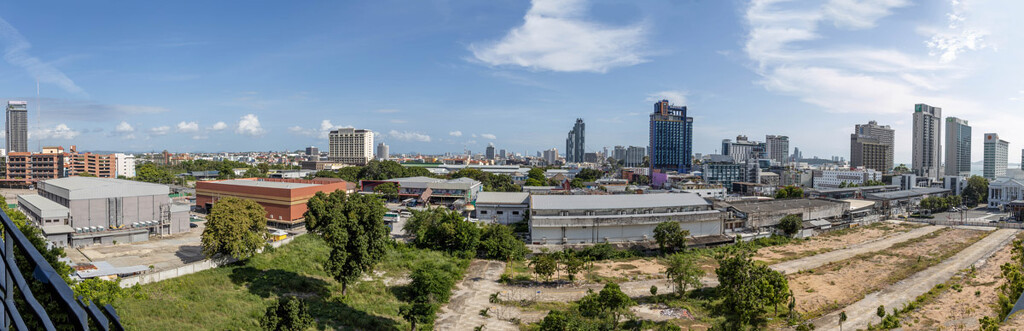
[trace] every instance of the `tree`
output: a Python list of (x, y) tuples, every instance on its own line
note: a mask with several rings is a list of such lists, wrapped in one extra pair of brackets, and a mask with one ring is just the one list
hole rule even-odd
[(243, 260), (252, 256), (266, 244), (268, 234), (266, 222), (266, 212), (262, 206), (252, 200), (229, 197), (218, 199), (214, 204), (207, 218), (206, 227), (201, 235), (202, 251), (208, 258), (220, 254), (230, 256), (236, 259)]
[(703, 285), (701, 281), (706, 272), (698, 266), (696, 264), (691, 256), (677, 253), (669, 257), (666, 272), (667, 277), (676, 285), (677, 293), (681, 296), (690, 288), (698, 288)]
[(881, 324), (881, 320), (886, 316), (886, 311), (884, 307), (884, 305), (880, 305), (876, 310), (876, 315), (880, 318), (880, 322)]
[(459, 212), (441, 208), (434, 208), (423, 211), (413, 211), (413, 217), (406, 223), (406, 231), (413, 231), (415, 237), (413, 242), (417, 247), (448, 252), (468, 258), (476, 254), (480, 238), (480, 228), (475, 224), (464, 219)]
[[(259, 168), (255, 167), (250, 167), (244, 172), (243, 177), (248, 178), (263, 178), (267, 177), (267, 172), (262, 172)], [(233, 168), (232, 170), (232, 174), (233, 172)]]
[(455, 265), (448, 263), (426, 260), (417, 264), (410, 275), (409, 294), (413, 301), (441, 303), (447, 302), (450, 296), (451, 289), (457, 281), (456, 277), (459, 274)]
[(523, 259), (528, 251), (524, 242), (515, 237), (510, 227), (500, 224), (489, 224), (484, 226), (481, 232), (479, 245), (477, 249), (477, 255), (484, 258), (494, 259), (503, 261)]
[(545, 317), (541, 322), (539, 328), (540, 331), (563, 331), (569, 329), (569, 319), (564, 312), (557, 310), (551, 310)]
[(723, 298), (723, 306), (730, 317), (730, 322), (735, 323), (734, 327), (739, 328), (745, 325), (758, 323), (767, 306), (776, 306), (784, 302), (786, 298), (790, 298), (787, 279), (782, 274), (763, 265), (757, 264), (749, 257), (748, 252), (719, 258), (719, 267), (716, 271), (719, 282), (718, 291)]
[[(542, 183), (547, 181), (545, 174), (545, 168), (536, 167), (532, 168), (528, 171), (528, 179), (533, 179), (538, 182)], [(543, 186), (541, 185), (530, 185), (533, 186)]]
[(342, 296), (346, 294), (348, 284), (357, 279), (364, 272), (371, 270), (384, 256), (389, 242), (389, 230), (382, 220), (386, 210), (381, 200), (373, 196), (356, 194), (349, 195), (339, 190), (328, 194), (317, 192), (307, 203), (307, 211), (304, 215), (307, 230), (321, 238), (331, 250), (329, 257), (324, 263), (324, 270), (342, 285)]
[(530, 263), (530, 266), (534, 268), (534, 273), (540, 278), (548, 282), (557, 269), (557, 263), (553, 256), (549, 254), (540, 254), (536, 255)]
[(659, 250), (663, 253), (666, 253), (670, 251), (674, 252), (684, 248), (686, 244), (686, 239), (690, 234), (688, 230), (682, 230), (679, 223), (674, 221), (667, 221), (658, 224), (654, 230), (654, 237), (659, 246)]
[(574, 178), (579, 179), (582, 181), (594, 181), (603, 177), (605, 174), (603, 171), (589, 168), (585, 168), (580, 170)]
[(803, 189), (793, 185), (788, 186), (784, 187), (776, 192), (775, 199), (785, 199), (802, 198), (804, 194)]
[(784, 235), (791, 237), (798, 233), (802, 228), (802, 217), (799, 215), (793, 214), (795, 215), (788, 215), (782, 218), (777, 226), (781, 230), (786, 234)]
[(529, 178), (525, 181), (524, 186), (545, 186), (546, 182), (538, 180), (533, 178)]
[(308, 310), (306, 304), (301, 300), (293, 296), (288, 297), (280, 300), (268, 307), (264, 315), (259, 321), (263, 329), (269, 331), (302, 331), (311, 327), (314, 321)]
[(900, 164), (894, 168), (894, 172), (897, 174), (909, 173), (910, 171), (910, 169), (904, 164)]
[(658, 291), (658, 287), (656, 285), (652, 285), (649, 290), (652, 296), (656, 296)]
[(152, 163), (143, 163), (136, 166), (136, 175), (135, 180), (145, 182), (165, 184), (172, 184), (175, 180), (175, 176), (168, 171)]
[(980, 203), (985, 203), (988, 199), (988, 191), (989, 181), (983, 177), (975, 175), (970, 177), (967, 182), (967, 185), (963, 192), (963, 203), (969, 206), (975, 206)]
[(842, 331), (842, 327), (843, 323), (847, 320), (847, 316), (845, 311), (841, 311), (840, 315), (839, 316), (839, 321), (840, 331)]
[(383, 196), (390, 201), (397, 200), (399, 192), (397, 183), (391, 182), (387, 182), (375, 186), (373, 190), (374, 192)]
[(87, 172), (81, 172), (77, 174), (77, 176), (84, 177), (97, 177), (97, 176), (91, 173)]
[(622, 313), (627, 312), (629, 307), (636, 303), (623, 292), (622, 292), (618, 284), (614, 283), (608, 283), (598, 294), (598, 298), (601, 303), (603, 313), (608, 313), (612, 314), (613, 320), (613, 325), (617, 325), (619, 318)]
[(587, 262), (587, 261), (570, 250), (569, 252), (563, 253), (561, 258), (564, 269), (571, 283), (574, 283), (575, 281), (576, 274), (580, 273), (584, 268)]
[(416, 330), (417, 324), (420, 323), (427, 323), (431, 321), (438, 308), (436, 304), (429, 302), (414, 302), (410, 303), (404, 304), (399, 308), (399, 315), (411, 324), (410, 330)]

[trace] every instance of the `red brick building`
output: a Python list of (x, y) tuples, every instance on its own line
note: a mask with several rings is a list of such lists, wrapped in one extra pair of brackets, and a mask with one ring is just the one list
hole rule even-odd
[(249, 178), (241, 179), (196, 182), (196, 206), (209, 210), (218, 199), (225, 197), (234, 197), (253, 200), (260, 204), (267, 212), (268, 221), (288, 227), (303, 223), (303, 215), (307, 209), (306, 204), (309, 199), (318, 192), (330, 193), (339, 190), (354, 193), (355, 185), (339, 179), (316, 179), (312, 180), (294, 179)]

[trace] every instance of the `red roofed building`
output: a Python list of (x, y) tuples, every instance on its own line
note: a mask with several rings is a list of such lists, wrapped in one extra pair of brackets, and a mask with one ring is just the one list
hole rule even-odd
[(218, 199), (226, 197), (233, 197), (253, 200), (260, 204), (267, 212), (268, 221), (284, 227), (292, 227), (304, 222), (303, 214), (307, 211), (306, 201), (318, 192), (330, 193), (339, 190), (351, 193), (355, 191), (355, 185), (339, 179), (328, 179), (324, 178), (311, 180), (297, 179), (249, 178), (245, 179), (237, 179), (210, 181), (201, 181), (196, 183), (196, 207), (204, 208), (208, 211)]

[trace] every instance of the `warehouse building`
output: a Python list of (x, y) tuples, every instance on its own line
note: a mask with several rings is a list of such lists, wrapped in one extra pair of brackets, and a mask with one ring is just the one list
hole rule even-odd
[(393, 183), (397, 185), (400, 199), (414, 199), (423, 203), (428, 202), (443, 205), (453, 205), (460, 201), (464, 204), (475, 201), (478, 194), (484, 189), (481, 182), (465, 177), (453, 179), (443, 179), (419, 176), (415, 177), (397, 178), (385, 180), (364, 180), (360, 182), (361, 192), (368, 193), (373, 193), (377, 185), (388, 183)]
[(777, 226), (782, 218), (789, 215), (800, 215), (805, 222), (824, 220), (841, 220), (850, 208), (850, 202), (817, 199), (785, 199), (781, 200), (756, 200), (721, 203), (735, 214), (737, 219), (743, 220), (742, 227), (749, 229), (760, 229)]
[(654, 240), (653, 235), (654, 228), (660, 223), (671, 221), (679, 222), (682, 228), (690, 231), (691, 236), (698, 237), (720, 236), (723, 232), (724, 213), (713, 209), (711, 204), (696, 194), (686, 193), (667, 193), (661, 194), (626, 195), (534, 195), (530, 197), (530, 230), (532, 244), (577, 244), (631, 242), (650, 242)]
[(475, 204), (476, 218), (483, 221), (509, 225), (510, 224), (523, 221), (529, 210), (529, 200), (530, 194), (525, 192), (480, 192), (477, 197)]
[(189, 206), (185, 204), (173, 204), (168, 196), (170, 189), (165, 185), (137, 182), (117, 179), (84, 177), (70, 177), (42, 181), (37, 184), (38, 194), (22, 195), (18, 197), (19, 208), (35, 224), (40, 227), (47, 240), (57, 246), (81, 247), (96, 244), (128, 243), (148, 240), (150, 235), (165, 235), (189, 231)]
[(258, 178), (238, 179), (211, 181), (201, 181), (196, 183), (196, 206), (209, 212), (217, 200), (226, 197), (232, 197), (253, 200), (260, 204), (266, 211), (269, 225), (291, 228), (304, 222), (304, 214), (307, 209), (306, 202), (318, 192), (330, 193), (339, 190), (350, 193), (354, 191), (354, 185), (339, 179), (329, 179), (323, 178), (311, 180), (292, 179)]

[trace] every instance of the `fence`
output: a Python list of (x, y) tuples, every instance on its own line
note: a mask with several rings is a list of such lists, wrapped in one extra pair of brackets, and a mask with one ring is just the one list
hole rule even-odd
[(1020, 223), (1004, 222), (993, 223), (987, 219), (976, 219), (952, 220), (924, 219), (918, 220), (910, 220), (911, 222), (928, 223), (926, 224), (949, 226), (970, 226), (989, 227), (1013, 229), (1024, 229), (1024, 224)]
[[(147, 284), (191, 274), (211, 269), (238, 261), (232, 258), (223, 258), (214, 260), (208, 259), (188, 264), (172, 269), (149, 273), (145, 273), (135, 276), (121, 278), (121, 287), (125, 288), (133, 286), (137, 284), (140, 285)], [(269, 244), (273, 247), (277, 248), (294, 240), (295, 236)]]

